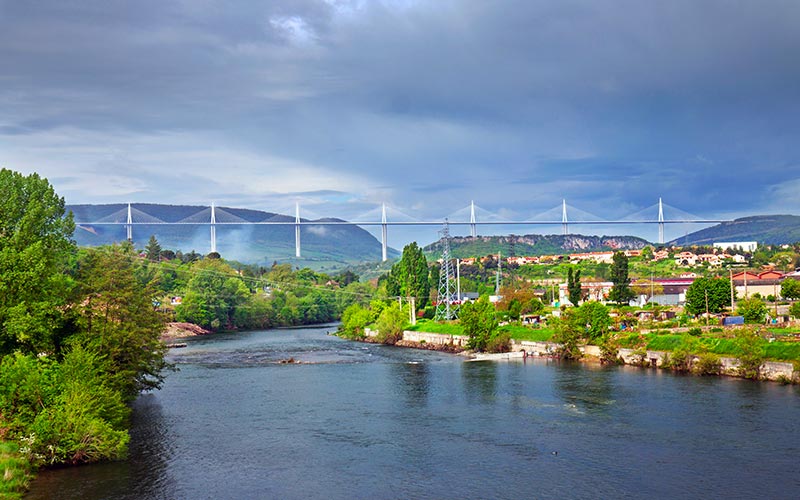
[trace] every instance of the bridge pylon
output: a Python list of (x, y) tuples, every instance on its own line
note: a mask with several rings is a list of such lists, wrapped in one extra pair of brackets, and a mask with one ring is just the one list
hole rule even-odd
[(567, 208), (565, 199), (562, 199), (562, 233), (565, 235), (569, 234), (568, 225)]
[(300, 216), (299, 201), (296, 204), (295, 230), (295, 258), (301, 258), (300, 227)]
[(476, 222), (475, 209), (474, 201), (472, 199), (470, 207), (470, 233), (472, 238), (475, 238), (477, 235), (477, 226)]
[(384, 202), (382, 205), (381, 233), (382, 237), (381, 243), (382, 245), (382, 261), (385, 262), (387, 261), (387, 247), (388, 249), (387, 237), (388, 229), (387, 225), (386, 206)]
[(659, 197), (658, 206), (658, 240), (659, 244), (664, 244), (664, 223), (663, 206), (662, 199), (663, 198)]
[(126, 234), (127, 239), (129, 242), (133, 242), (133, 236), (132, 229), (133, 225), (131, 204), (128, 202), (127, 211)]
[(210, 231), (210, 241), (211, 253), (217, 253), (216, 236), (216, 223), (215, 208), (215, 204), (212, 200), (211, 206)]

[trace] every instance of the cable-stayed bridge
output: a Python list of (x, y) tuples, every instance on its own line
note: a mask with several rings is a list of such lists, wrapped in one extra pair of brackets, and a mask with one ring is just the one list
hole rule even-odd
[(129, 204), (124, 208), (95, 221), (75, 220), (76, 225), (87, 226), (116, 225), (125, 227), (128, 240), (133, 240), (133, 227), (138, 226), (167, 225), (209, 225), (210, 252), (217, 252), (216, 226), (270, 225), (295, 226), (295, 256), (299, 258), (301, 254), (301, 226), (333, 226), (338, 225), (381, 226), (382, 260), (387, 261), (388, 226), (441, 226), (446, 222), (452, 226), (469, 226), (471, 237), (477, 237), (477, 226), (536, 226), (561, 225), (563, 235), (570, 234), (570, 225), (658, 225), (658, 243), (664, 244), (664, 227), (669, 224), (714, 224), (731, 221), (728, 219), (714, 219), (698, 217), (666, 204), (659, 198), (658, 203), (620, 219), (608, 220), (568, 205), (564, 199), (559, 206), (524, 219), (509, 219), (479, 207), (472, 202), (467, 206), (439, 220), (423, 220), (417, 219), (397, 209), (387, 210), (386, 203), (352, 220), (325, 218), (314, 220), (301, 218), (299, 203), (295, 205), (294, 217), (275, 214), (264, 220), (253, 221), (242, 218), (221, 207), (212, 204), (177, 221), (165, 221)]

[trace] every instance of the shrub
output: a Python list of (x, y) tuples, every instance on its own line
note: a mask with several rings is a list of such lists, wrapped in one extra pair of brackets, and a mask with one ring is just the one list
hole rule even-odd
[(511, 338), (510, 333), (501, 331), (502, 332), (496, 332), (489, 340), (486, 346), (486, 351), (493, 353), (509, 352), (511, 348), (510, 339)]
[(403, 331), (407, 321), (406, 320), (407, 316), (405, 311), (401, 308), (399, 304), (393, 302), (382, 310), (375, 324), (378, 334), (376, 338), (378, 341), (386, 344), (393, 345), (398, 341), (402, 339)]
[(737, 356), (739, 360), (738, 370), (740, 375), (746, 378), (758, 379), (760, 376), (760, 368), (764, 361), (765, 357), (765, 352), (764, 341), (755, 332), (748, 330), (740, 330), (736, 335), (734, 340), (737, 350)]
[(611, 335), (605, 334), (599, 344), (601, 353), (600, 360), (602, 364), (620, 364), (619, 349), (616, 341)]
[(721, 370), (722, 365), (719, 355), (712, 353), (701, 353), (695, 362), (693, 368), (694, 373), (701, 375), (719, 375)]
[(646, 366), (647, 349), (644, 347), (639, 347), (633, 351), (632, 355), (633, 359), (633, 365), (639, 366), (641, 367)]
[(701, 328), (697, 327), (691, 327), (687, 332), (689, 335), (694, 336), (701, 336), (702, 332)]
[(674, 349), (669, 357), (662, 362), (662, 367), (676, 371), (683, 372), (688, 372), (691, 368), (693, 357), (688, 346), (688, 345), (683, 344)]

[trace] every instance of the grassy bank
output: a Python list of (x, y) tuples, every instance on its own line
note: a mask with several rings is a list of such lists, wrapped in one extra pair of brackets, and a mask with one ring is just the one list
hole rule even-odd
[[(678, 349), (687, 349), (691, 352), (705, 351), (724, 356), (737, 357), (742, 353), (733, 339), (712, 337), (708, 336), (696, 337), (685, 334), (644, 334), (645, 346), (648, 350), (661, 351), (672, 351)], [(765, 359), (779, 361), (800, 361), (800, 342), (768, 342), (764, 339), (763, 343)], [(620, 339), (620, 347), (636, 348), (640, 337), (636, 334), (631, 334)]]
[(27, 487), (28, 483), (32, 477), (29, 462), (20, 455), (18, 447), (16, 443), (0, 441), (0, 471), (3, 475), (3, 480), (0, 484), (0, 498), (9, 500), (22, 498), (23, 493)]

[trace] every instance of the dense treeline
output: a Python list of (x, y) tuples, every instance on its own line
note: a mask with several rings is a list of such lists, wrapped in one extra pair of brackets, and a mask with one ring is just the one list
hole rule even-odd
[(47, 181), (35, 174), (27, 176), (4, 169), (0, 171), (0, 295), (0, 440), (17, 442), (21, 453), (33, 464), (79, 463), (123, 457), (127, 448), (128, 403), (142, 390), (160, 387), (164, 365), (163, 346), (159, 338), (163, 326), (163, 316), (152, 306), (158, 290), (130, 245), (96, 249), (78, 249), (71, 240), (74, 227), (71, 216), (65, 213), (64, 203)]
[(178, 252), (161, 250), (157, 260), (149, 262), (148, 251), (143, 255), (148, 258), (144, 269), (157, 288), (159, 309), (165, 312), (170, 319), (193, 323), (213, 331), (264, 328), (324, 323), (340, 319), (343, 311), (352, 303), (368, 303), (376, 293), (375, 286), (357, 281), (359, 277), (348, 271), (334, 277), (308, 269), (292, 269), (290, 264), (274, 264), (269, 268), (224, 261), (216, 255), (186, 259)]

